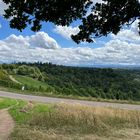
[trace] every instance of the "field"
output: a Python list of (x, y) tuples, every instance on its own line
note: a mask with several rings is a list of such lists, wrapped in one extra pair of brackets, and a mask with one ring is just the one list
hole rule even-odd
[(78, 104), (71, 105), (67, 104), (48, 104), (46, 105), (38, 103), (27, 102), (19, 100), (18, 101), (9, 99), (0, 99), (0, 108), (4, 108), (8, 107), (12, 105), (12, 106), (9, 110), (9, 112), (12, 116), (16, 123), (16, 126), (14, 130), (9, 139), (12, 140), (27, 140), (39, 140), (37, 139), (46, 140), (95, 140), (93, 139), (100, 140), (108, 140), (106, 139), (115, 140), (139, 140), (140, 134), (140, 111), (131, 111), (123, 110), (108, 108), (96, 108), (92, 107), (82, 106)]

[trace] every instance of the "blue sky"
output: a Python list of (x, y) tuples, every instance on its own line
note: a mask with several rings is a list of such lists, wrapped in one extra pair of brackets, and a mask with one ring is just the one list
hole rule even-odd
[(67, 65), (80, 66), (84, 66), (107, 65), (140, 65), (140, 38), (138, 34), (138, 30), (137, 26), (139, 21), (134, 22), (131, 27), (123, 29), (116, 35), (111, 34), (107, 37), (103, 37), (95, 40), (95, 43), (86, 43), (84, 42), (78, 45), (70, 39), (70, 35), (78, 32), (78, 27), (76, 26), (80, 23), (78, 21), (73, 23), (70, 27), (66, 27), (56, 26), (51, 23), (43, 23), (43, 27), (40, 32), (36, 33), (32, 32), (29, 27), (24, 30), (20, 32), (15, 29), (11, 29), (9, 26), (9, 21), (5, 20), (2, 16), (3, 10), (5, 6), (0, 0), (0, 63), (7, 63), (23, 61), (30, 62), (35, 62), (39, 61), (44, 62), (51, 62), (57, 64)]
[[(108, 37), (103, 37), (95, 40), (98, 42), (96, 43), (97, 42), (93, 43), (88, 43), (84, 44), (86, 43), (77, 44), (73, 41), (71, 39), (67, 39), (63, 37), (59, 34), (58, 34), (54, 31), (55, 27), (56, 26), (52, 23), (43, 23), (43, 28), (40, 30), (47, 33), (48, 35), (56, 40), (60, 46), (65, 47), (84, 47), (86, 45), (88, 47), (94, 47), (94, 48), (98, 47), (102, 47), (104, 44), (102, 43), (108, 42), (110, 39), (109, 35)], [(1, 26), (0, 31), (2, 34), (0, 36), (1, 41), (3, 39), (4, 39), (12, 34), (16, 35), (17, 36), (21, 35), (24, 36), (30, 36), (35, 34), (36, 33), (32, 31), (31, 32), (30, 27), (28, 27), (21, 32), (15, 29), (10, 28), (9, 23), (9, 21), (8, 21), (1, 16), (0, 17), (0, 23), (2, 27)], [(80, 22), (77, 21), (77, 22), (72, 23), (71, 27), (76, 27), (78, 26)]]

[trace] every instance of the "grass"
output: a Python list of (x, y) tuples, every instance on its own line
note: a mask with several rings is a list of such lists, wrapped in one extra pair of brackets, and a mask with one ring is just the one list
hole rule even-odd
[(12, 100), (7, 98), (3, 99), (4, 98), (0, 98), (0, 109), (2, 109), (7, 108), (16, 104), (18, 102), (16, 100)]
[(35, 140), (39, 139), (44, 140), (55, 140), (59, 139), (66, 140), (68, 139), (73, 140), (79, 140), (83, 139), (93, 140), (93, 138), (98, 139), (128, 139), (133, 137), (138, 140), (138, 139), (140, 135), (140, 112), (136, 111), (130, 111), (122, 110), (107, 108), (96, 108), (84, 106), (77, 105), (57, 104), (48, 109), (48, 106), (43, 106), (43, 108), (47, 108), (47, 110), (45, 110), (39, 111), (38, 106), (34, 107), (37, 109), (34, 109), (30, 112), (31, 116), (20, 124), (15, 129), (11, 136), (11, 140), (15, 140), (19, 138), (19, 136), (21, 140)]
[(0, 109), (10, 108), (9, 109), (9, 113), (12, 115), (13, 119), (17, 122), (15, 123), (22, 124), (26, 123), (29, 119), (30, 118), (35, 114), (46, 112), (48, 112), (51, 108), (54, 105), (49, 104), (51, 105), (49, 105), (38, 103), (32, 103), (31, 101), (31, 103), (27, 101), (19, 100), (12, 99), (8, 98), (0, 98)]
[(39, 81), (29, 77), (25, 76), (17, 75), (13, 75), (14, 78), (18, 81), (24, 85), (27, 85), (33, 87), (39, 88), (40, 86), (44, 88), (47, 88), (49, 86), (43, 82)]
[[(116, 109), (108, 108), (97, 108), (79, 105), (80, 104), (75, 104), (71, 105), (67, 104), (45, 104), (26, 102), (18, 99), (18, 105), (14, 106), (9, 111), (16, 123), (16, 127), (8, 140), (22, 140), (39, 140), (37, 139), (46, 140), (95, 140), (93, 139), (100, 140), (139, 140), (140, 134), (140, 111), (132, 111)], [(4, 99), (0, 99), (0, 104), (1, 108), (8, 107), (15, 104), (15, 100), (10, 99), (6, 99), (2, 98)]]
[(18, 106), (9, 110), (10, 114), (12, 115), (14, 120), (15, 120), (17, 124), (24, 124), (28, 125), (29, 121), (35, 114), (35, 117), (37, 113), (38, 114), (45, 112), (48, 112), (51, 107), (51, 105), (37, 104), (34, 106), (32, 107), (29, 105), (30, 104), (24, 101), (20, 101)]

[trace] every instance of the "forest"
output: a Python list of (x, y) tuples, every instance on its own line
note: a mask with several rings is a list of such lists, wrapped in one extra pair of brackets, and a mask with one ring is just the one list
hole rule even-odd
[[(0, 67), (0, 87), (7, 87), (17, 89), (21, 89), (22, 84), (23, 85), (25, 86), (25, 90), (35, 92), (40, 92), (44, 95), (47, 95), (44, 93), (50, 92), (56, 95), (75, 96), (107, 99), (128, 100), (140, 101), (140, 70), (139, 68), (135, 69), (105, 68), (95, 68), (79, 67), (75, 67), (56, 65), (49, 63), (17, 63), (15, 64), (1, 64)], [(18, 82), (12, 81), (9, 77), (11, 74)]]

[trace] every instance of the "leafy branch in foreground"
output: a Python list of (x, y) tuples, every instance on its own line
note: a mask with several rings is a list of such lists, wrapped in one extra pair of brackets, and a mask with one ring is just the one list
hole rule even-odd
[[(15, 28), (21, 31), (30, 25), (32, 31), (39, 31), (42, 27), (42, 22), (51, 22), (55, 24), (56, 25), (68, 26), (74, 21), (78, 20), (78, 19), (83, 22), (79, 22), (79, 26), (80, 32), (76, 35), (72, 35), (72, 39), (77, 43), (78, 43), (82, 42), (80, 41), (93, 42), (93, 38), (104, 36), (106, 36), (110, 33), (112, 33), (117, 34), (123, 26), (125, 24), (129, 25), (135, 21), (136, 19), (140, 19), (140, 4), (138, 0), (103, 0), (102, 3), (97, 3), (93, 5), (94, 0), (38, 0), (19, 0), (21, 1), (13, 0), (3, 0), (8, 6), (9, 7), (5, 10), (5, 14), (4, 16), (5, 18), (10, 20), (10, 24), (11, 28)], [(140, 27), (140, 21), (139, 23), (139, 29)]]

